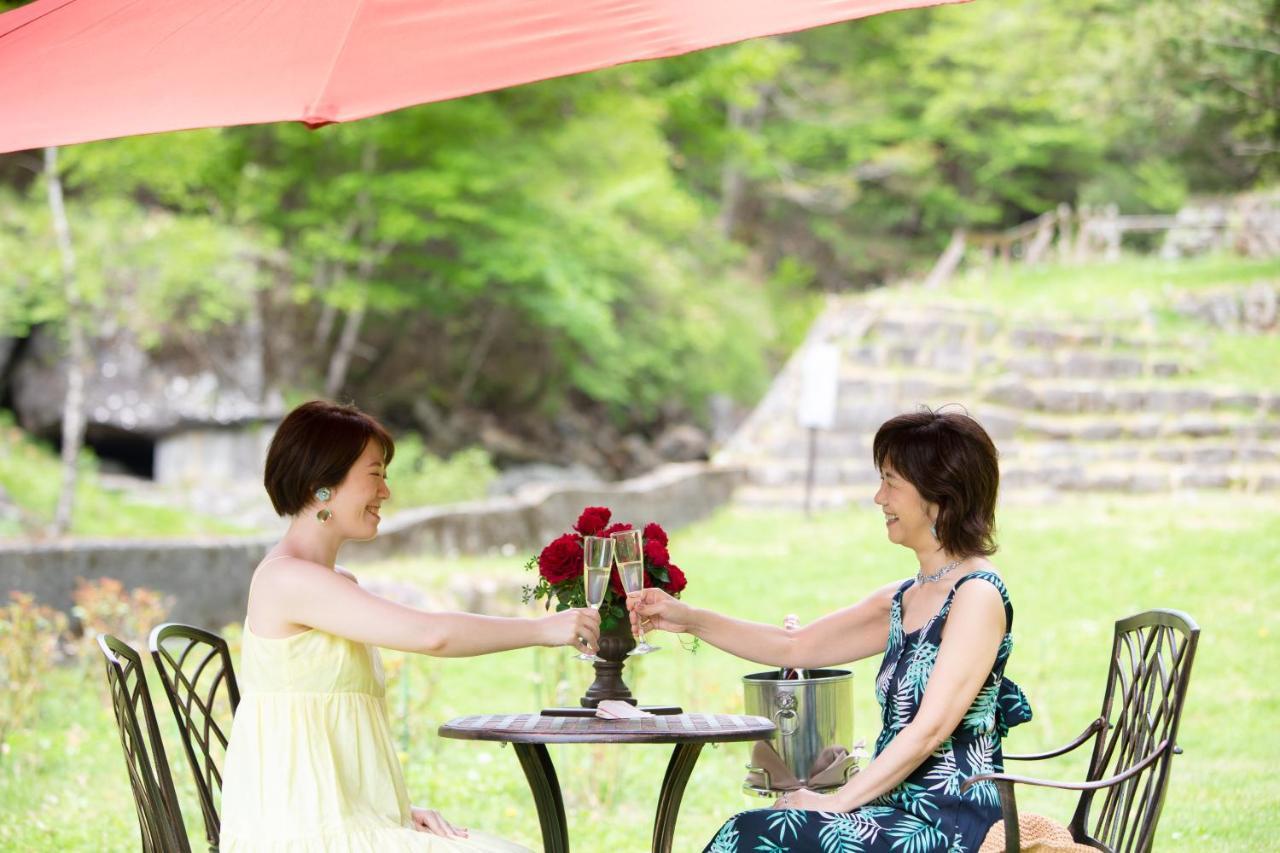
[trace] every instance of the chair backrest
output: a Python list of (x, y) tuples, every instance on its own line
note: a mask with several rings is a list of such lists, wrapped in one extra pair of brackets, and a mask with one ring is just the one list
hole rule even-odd
[(189, 625), (166, 623), (156, 627), (150, 635), (149, 646), (170, 705), (176, 718), (183, 745), (193, 774), (205, 824), (207, 841), (212, 851), (218, 848), (220, 834), (220, 800), (222, 785), (221, 770), (228, 742), (231, 721), (239, 702), (239, 692), (227, 643), (218, 635)]
[(1167, 787), (1171, 760), (1177, 750), (1176, 737), (1200, 630), (1188, 614), (1171, 610), (1151, 610), (1117, 622), (1101, 716), (1109, 726), (1096, 737), (1087, 780), (1095, 781), (1123, 773), (1158, 751), (1159, 755), (1146, 767), (1111, 788), (1083, 792), (1070, 828), (1077, 840), (1090, 840), (1114, 851), (1150, 851)]
[(107, 680), (136, 807), (144, 853), (191, 853), (160, 733), (157, 724), (140, 656), (129, 646), (111, 635), (99, 634), (96, 640), (106, 660)]

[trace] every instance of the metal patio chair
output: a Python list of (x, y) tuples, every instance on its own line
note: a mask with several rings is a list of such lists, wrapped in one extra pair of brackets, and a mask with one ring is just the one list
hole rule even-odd
[(220, 835), (220, 800), (222, 785), (221, 769), (230, 733), (230, 722), (241, 699), (227, 643), (218, 635), (193, 626), (165, 622), (150, 633), (149, 647), (167, 697), (174, 714), (198, 793), (210, 852), (217, 852)]
[(999, 793), (1005, 834), (1005, 850), (1011, 853), (1020, 849), (1015, 785), (1021, 784), (1079, 791), (1080, 796), (1068, 830), (1075, 843), (1102, 850), (1144, 853), (1151, 850), (1169, 779), (1171, 759), (1182, 751), (1175, 743), (1200, 629), (1188, 614), (1172, 610), (1151, 610), (1116, 622), (1112, 652), (1100, 714), (1079, 736), (1060, 748), (1037, 754), (1003, 756), (1008, 760), (1041, 760), (1063, 755), (1092, 740), (1093, 750), (1085, 782), (1052, 781), (1001, 773), (973, 776), (961, 786), (962, 792), (981, 782), (994, 782)]
[(168, 763), (148, 689), (141, 657), (129, 646), (112, 635), (98, 634), (97, 641), (105, 660), (108, 684), (135, 803), (144, 853), (191, 853)]

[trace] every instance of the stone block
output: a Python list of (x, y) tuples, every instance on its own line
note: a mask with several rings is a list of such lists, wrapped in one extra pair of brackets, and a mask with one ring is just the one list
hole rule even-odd
[(1260, 394), (1246, 392), (1238, 392), (1219, 395), (1214, 397), (1212, 403), (1212, 408), (1216, 410), (1229, 409), (1252, 411), (1258, 409), (1261, 402)]
[(1242, 462), (1251, 463), (1280, 462), (1280, 450), (1272, 448), (1257, 446), (1241, 448), (1238, 452), (1238, 457)]
[(1034, 390), (1018, 382), (1002, 381), (994, 386), (987, 392), (986, 399), (993, 402), (1024, 409), (1034, 409), (1039, 408), (1038, 396)]
[(1129, 472), (1099, 472), (1086, 478), (1084, 488), (1091, 491), (1126, 492), (1131, 490), (1135, 476)]
[(1167, 491), (1170, 487), (1170, 480), (1167, 474), (1150, 472), (1140, 472), (1134, 474), (1129, 485), (1129, 490), (1134, 493), (1155, 493)]
[(1126, 422), (1124, 429), (1124, 433), (1127, 437), (1142, 440), (1148, 440), (1154, 438), (1160, 434), (1162, 428), (1161, 421), (1157, 418), (1144, 417)]
[(1174, 434), (1198, 438), (1225, 435), (1230, 431), (1226, 425), (1212, 418), (1203, 416), (1190, 415), (1177, 419), (1170, 428)]
[(1197, 389), (1183, 389), (1175, 393), (1175, 411), (1185, 412), (1210, 409), (1213, 405), (1214, 397), (1212, 393)]
[(1144, 365), (1142, 360), (1136, 357), (1124, 356), (1116, 356), (1107, 360), (1106, 365), (1107, 374), (1112, 377), (1125, 377), (1130, 378), (1142, 376), (1144, 370)]
[(1084, 413), (1108, 411), (1111, 407), (1106, 395), (1102, 390), (1091, 388), (1050, 388), (1042, 391), (1040, 395), (1040, 407), (1047, 411), (1058, 413)]
[(1202, 465), (1220, 465), (1230, 463), (1235, 457), (1235, 452), (1231, 447), (1213, 446), (1192, 448), (1187, 454), (1188, 461)]
[(1079, 432), (1080, 437), (1085, 440), (1100, 441), (1111, 440), (1119, 438), (1124, 434), (1124, 428), (1119, 422), (1107, 420), (1109, 421), (1097, 421), (1084, 425)]
[(1194, 468), (1185, 470), (1178, 476), (1178, 483), (1181, 488), (1213, 489), (1222, 489), (1229, 488), (1232, 484), (1232, 477), (1225, 471)]
[(1148, 391), (1143, 389), (1125, 388), (1114, 390), (1111, 395), (1112, 406), (1114, 411), (1129, 412), (1139, 412), (1147, 410), (1150, 402)]
[(889, 348), (888, 353), (888, 363), (892, 365), (907, 366), (915, 366), (920, 352), (919, 348), (915, 346), (903, 344), (898, 344)]
[(1012, 439), (1016, 434), (1021, 422), (1018, 418), (1007, 413), (990, 410), (984, 410), (980, 407), (973, 411), (974, 416), (984, 428), (995, 442)]
[(1052, 359), (1044, 356), (1026, 355), (1021, 355), (1005, 362), (1006, 369), (1013, 373), (1030, 378), (1049, 378), (1058, 375), (1058, 367)]

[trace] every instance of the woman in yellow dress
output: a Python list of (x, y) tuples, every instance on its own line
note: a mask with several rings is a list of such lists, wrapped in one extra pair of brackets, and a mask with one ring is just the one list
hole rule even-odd
[(599, 615), (589, 608), (569, 610), (538, 619), (502, 618), (455, 612), (424, 612), (367, 593), (335, 562), (342, 543), (370, 539), (376, 535), (382, 505), (390, 496), (385, 474), (395, 449), (390, 435), (376, 420), (352, 407), (314, 400), (293, 410), (280, 425), (268, 451), (264, 484), (278, 514), (291, 518), (287, 532), (256, 568), (250, 589), (239, 676), (241, 695), (225, 760), (220, 847), (224, 853), (319, 851), (418, 851), (471, 853), (525, 851), (524, 847), (453, 825), (435, 810), (411, 806), (391, 737), (378, 647), (449, 657), (471, 656), (536, 645), (570, 645), (594, 651), (599, 633)]

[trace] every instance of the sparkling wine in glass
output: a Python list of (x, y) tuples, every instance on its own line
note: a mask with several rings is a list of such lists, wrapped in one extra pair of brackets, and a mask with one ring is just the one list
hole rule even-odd
[[(644, 587), (643, 549), (640, 530), (619, 531), (612, 535), (615, 544), (614, 552), (623, 586), (627, 593), (640, 592)], [(637, 645), (629, 652), (627, 656), (636, 656), (650, 653), (660, 649), (647, 643), (642, 629)]]
[[(614, 554), (614, 542), (610, 537), (583, 537), (584, 571), (584, 591), (587, 605), (599, 611), (608, 589)], [(580, 652), (576, 658), (585, 661), (601, 661), (596, 655)]]

